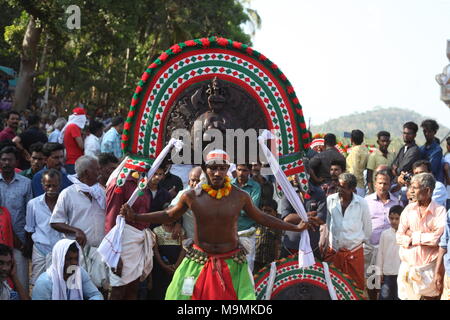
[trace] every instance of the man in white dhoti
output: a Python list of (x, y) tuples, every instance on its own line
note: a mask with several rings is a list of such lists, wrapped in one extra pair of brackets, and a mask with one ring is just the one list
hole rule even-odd
[[(135, 171), (129, 168), (128, 176), (122, 186), (118, 186), (117, 181), (118, 178), (113, 180), (108, 184), (106, 194), (106, 210), (105, 231), (107, 234), (100, 249), (105, 261), (111, 266), (117, 265), (117, 268), (111, 269), (109, 275), (112, 288), (110, 300), (137, 300), (139, 281), (144, 279), (151, 273), (153, 262), (153, 254), (152, 250), (153, 242), (151, 232), (148, 228), (151, 224), (147, 223), (120, 222), (119, 212), (122, 205), (128, 201), (138, 185), (140, 175)], [(145, 188), (132, 206), (134, 210), (139, 213), (144, 213), (150, 211), (151, 199), (151, 193), (149, 189)], [(121, 248), (117, 255), (117, 248)], [(121, 256), (120, 257), (117, 263), (117, 256)], [(120, 236), (119, 230), (123, 230)], [(117, 221), (123, 225), (116, 224)], [(145, 168), (141, 171), (145, 172)]]
[(51, 226), (56, 230), (65, 234), (65, 238), (74, 239), (82, 246), (82, 264), (91, 277), (96, 286), (105, 290), (109, 287), (108, 274), (107, 268), (97, 251), (97, 248), (100, 244), (105, 234), (104, 229), (105, 218), (106, 200), (105, 192), (98, 182), (99, 170), (99, 166), (98, 162), (95, 158), (88, 156), (83, 156), (78, 158), (75, 164), (75, 170), (78, 177), (68, 176), (74, 184), (62, 191), (59, 197), (50, 220)]

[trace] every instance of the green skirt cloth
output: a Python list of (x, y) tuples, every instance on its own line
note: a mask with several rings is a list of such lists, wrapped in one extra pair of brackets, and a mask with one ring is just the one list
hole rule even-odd
[[(235, 292), (238, 300), (255, 300), (256, 298), (253, 280), (250, 273), (247, 262), (243, 263), (237, 263), (232, 258), (224, 260), (230, 272), (233, 286)], [(184, 259), (174, 274), (172, 281), (167, 290), (165, 298), (167, 300), (190, 300), (192, 296), (182, 295), (182, 289), (185, 278), (192, 277), (196, 280), (198, 279), (201, 272), (205, 265), (196, 262), (185, 257)]]

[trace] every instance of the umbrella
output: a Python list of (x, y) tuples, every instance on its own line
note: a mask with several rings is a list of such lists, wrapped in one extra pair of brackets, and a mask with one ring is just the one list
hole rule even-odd
[(0, 66), (0, 73), (1, 73), (11, 78), (15, 78), (16, 76), (16, 71), (13, 69), (8, 67), (2, 66)]

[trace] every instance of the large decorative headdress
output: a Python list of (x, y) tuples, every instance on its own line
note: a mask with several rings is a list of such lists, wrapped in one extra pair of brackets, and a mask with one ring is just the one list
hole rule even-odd
[[(171, 114), (177, 101), (184, 92), (193, 86), (208, 82), (217, 77), (221, 82), (236, 86), (248, 93), (255, 102), (264, 118), (265, 127), (273, 132), (277, 140), (277, 149), (272, 151), (278, 156), (280, 165), (287, 176), (305, 172), (302, 160), (303, 153), (309, 146), (309, 137), (304, 120), (302, 108), (291, 84), (277, 66), (262, 54), (242, 43), (219, 37), (210, 37), (186, 41), (173, 45), (148, 66), (138, 83), (132, 98), (122, 137), (122, 150), (133, 161), (145, 161), (151, 164), (167, 142), (166, 133)], [(192, 112), (191, 99), (183, 100), (185, 113)]]

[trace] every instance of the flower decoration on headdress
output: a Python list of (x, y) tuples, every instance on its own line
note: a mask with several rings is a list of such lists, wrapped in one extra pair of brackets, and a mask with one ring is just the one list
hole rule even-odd
[(346, 146), (344, 146), (342, 142), (338, 142), (335, 146), (335, 147), (340, 153), (346, 157), (348, 154), (347, 150), (348, 151)]
[(323, 151), (324, 145), (324, 134), (318, 133), (320, 134), (315, 134), (311, 143), (311, 146), (310, 146), (314, 151), (319, 152)]

